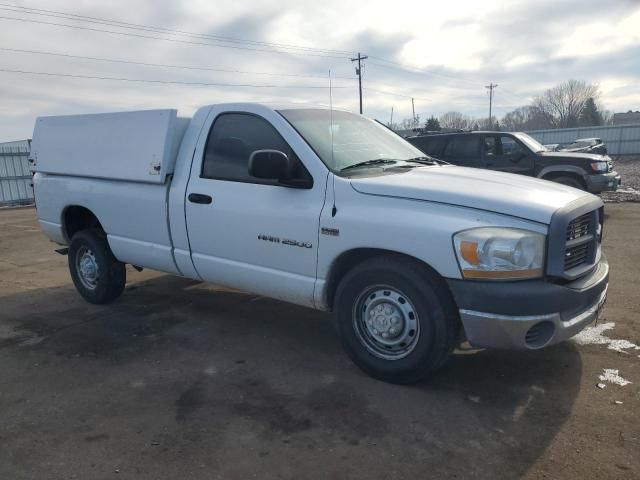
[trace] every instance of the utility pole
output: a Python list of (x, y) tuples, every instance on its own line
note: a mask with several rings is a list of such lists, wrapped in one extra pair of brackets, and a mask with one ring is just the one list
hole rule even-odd
[(389, 127), (392, 128), (393, 128), (393, 118), (394, 108), (392, 105), (391, 110), (390, 122)]
[(498, 88), (498, 84), (494, 84), (490, 82), (489, 86), (485, 86), (489, 91), (490, 96), (489, 109), (489, 121), (488, 121), (490, 128), (493, 124), (492, 119), (492, 105), (493, 91), (497, 86)]
[(364, 113), (363, 112), (362, 93), (362, 76), (361, 61), (367, 59), (367, 56), (362, 56), (359, 52), (357, 58), (351, 58), (352, 63), (356, 61), (358, 62), (356, 69), (356, 73), (358, 77), (359, 83), (359, 106), (360, 114)]
[(414, 103), (414, 99), (412, 96), (411, 101), (412, 105), (413, 119), (413, 123), (415, 127), (416, 122), (415, 107)]

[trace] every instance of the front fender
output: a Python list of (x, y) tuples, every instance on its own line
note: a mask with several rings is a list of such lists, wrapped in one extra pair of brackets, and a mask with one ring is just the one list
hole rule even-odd
[(558, 165), (556, 166), (548, 166), (543, 168), (537, 175), (538, 178), (543, 178), (548, 175), (554, 173), (561, 173), (577, 175), (584, 181), (586, 182), (586, 175), (585, 170), (581, 168), (576, 166), (568, 165)]
[(355, 251), (376, 251), (399, 254), (413, 258), (427, 265), (443, 278), (460, 279), (461, 275), (453, 246), (453, 236), (456, 232), (472, 228), (490, 226), (520, 228), (546, 234), (548, 225), (503, 214), (465, 207), (412, 199), (363, 194), (336, 182), (336, 200), (337, 212), (334, 217), (330, 208), (325, 208), (320, 219), (320, 234), (318, 240), (318, 258), (315, 297), (316, 305), (320, 308), (325, 303), (327, 285), (332, 279), (336, 261)]

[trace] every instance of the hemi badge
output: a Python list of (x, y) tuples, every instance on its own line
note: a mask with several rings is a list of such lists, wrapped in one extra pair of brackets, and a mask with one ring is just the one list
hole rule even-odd
[(321, 229), (321, 233), (325, 235), (334, 236), (339, 236), (339, 229), (322, 227)]

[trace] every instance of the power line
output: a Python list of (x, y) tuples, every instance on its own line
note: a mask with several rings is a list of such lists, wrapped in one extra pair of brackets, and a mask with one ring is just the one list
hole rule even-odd
[(278, 43), (237, 38), (211, 34), (203, 34), (181, 30), (171, 29), (157, 26), (133, 23), (99, 17), (80, 15), (56, 10), (42, 9), (3, 3), (0, 3), (0, 9), (18, 13), (24, 13), (28, 14), (73, 20), (81, 20), (86, 22), (104, 25), (115, 26), (137, 30), (141, 30), (167, 34), (209, 39), (222, 42), (247, 44), (274, 47), (272, 48), (290, 49), (349, 55), (352, 52), (343, 50), (324, 49), (283, 43)]
[[(416, 100), (421, 100), (425, 102), (435, 102), (434, 98), (430, 98), (420, 97), (415, 96), (406, 94), (402, 94), (386, 90), (387, 91), (373, 88), (367, 86), (362, 89), (365, 91), (369, 91), (391, 96), (404, 98), (409, 99), (413, 98)], [(479, 107), (486, 104), (482, 103), (473, 103), (465, 102), (464, 105), (466, 106)], [(514, 108), (519, 105), (502, 105), (501, 108)]]
[(258, 51), (272, 53), (301, 55), (328, 58), (333, 58), (344, 59), (349, 57), (333, 55), (328, 55), (312, 53), (287, 51), (279, 50), (254, 48), (237, 45), (218, 45), (211, 43), (197, 42), (185, 40), (166, 38), (140, 34), (129, 32), (121, 32), (112, 30), (100, 29), (85, 26), (64, 24), (39, 20), (0, 16), (0, 20), (7, 20), (47, 25), (60, 26), (68, 28), (105, 33), (138, 38), (143, 38), (183, 44), (207, 46), (217, 48), (225, 48), (245, 50)]
[[(4, 47), (0, 47), (0, 51), (61, 57), (67, 58), (87, 60), (103, 62), (127, 64), (154, 67), (180, 69), (202, 71), (210, 71), (226, 73), (233, 73), (259, 75), (291, 77), (307, 78), (326, 79), (326, 76), (314, 75), (280, 73), (221, 69), (212, 67), (177, 65), (153, 63), (128, 60), (99, 57), (85, 56), (56, 52), (20, 49)], [(354, 80), (353, 77), (333, 77), (347, 80)]]
[(433, 99), (429, 99), (424, 97), (419, 97), (411, 95), (397, 93), (388, 90), (384, 90), (373, 88), (367, 86), (362, 89), (365, 91), (370, 91), (378, 93), (383, 94), (399, 97), (410, 99), (411, 98), (428, 102), (433, 101)]
[[(505, 90), (504, 86), (500, 88), (502, 92), (505, 93), (513, 99), (515, 99), (518, 101), (520, 101), (525, 98), (525, 96), (521, 94), (517, 94), (506, 89)], [(527, 103), (530, 103), (531, 99), (531, 95), (526, 97)]]
[[(369, 64), (379, 67), (388, 68), (410, 72), (416, 74), (424, 74), (443, 78), (468, 85), (468, 87), (463, 87), (455, 85), (450, 85), (451, 87), (470, 90), (477, 90), (477, 82), (457, 76), (452, 76), (424, 69), (418, 69), (396, 62), (371, 55), (370, 54), (370, 59), (374, 59), (374, 62), (370, 60)], [(503, 87), (503, 91), (505, 92), (515, 100), (528, 102), (530, 98), (510, 92)], [(379, 61), (385, 62), (390, 65), (382, 64), (375, 62), (375, 59)]]
[[(200, 86), (233, 87), (272, 88), (292, 89), (296, 88), (309, 89), (328, 89), (328, 86), (306, 85), (289, 85), (267, 84), (233, 83), (205, 82), (196, 82), (176, 81), (153, 79), (137, 79), (122, 77), (94, 76), (90, 75), (71, 74), (22, 70), (5, 69), (1, 67), (0, 72), (22, 74), (72, 78), (83, 79), (106, 80), (143, 83), (160, 84), (172, 84), (177, 85)], [(334, 89), (338, 88), (343, 89), (352, 87), (346, 86), (333, 86)]]
[[(417, 74), (424, 74), (448, 79), (464, 83), (477, 88), (477, 84), (469, 80), (466, 80), (458, 76), (453, 76), (430, 70), (416, 68), (397, 62), (372, 55), (369, 56), (373, 60), (369, 63), (380, 67), (406, 71)], [(377, 63), (379, 62), (385, 62), (383, 63)]]

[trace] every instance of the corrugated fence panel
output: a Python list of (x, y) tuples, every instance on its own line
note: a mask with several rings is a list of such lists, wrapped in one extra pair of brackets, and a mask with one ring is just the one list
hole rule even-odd
[(612, 155), (640, 155), (640, 125), (621, 125), (617, 126), (586, 127), (562, 129), (528, 131), (527, 133), (543, 144), (569, 143), (579, 138), (601, 138), (606, 144), (608, 153)]
[(29, 167), (28, 159), (30, 151), (30, 142), (26, 140), (16, 142), (0, 143), (0, 206), (6, 206), (30, 204), (34, 202), (34, 197), (32, 185), (32, 177)]

